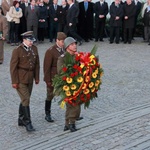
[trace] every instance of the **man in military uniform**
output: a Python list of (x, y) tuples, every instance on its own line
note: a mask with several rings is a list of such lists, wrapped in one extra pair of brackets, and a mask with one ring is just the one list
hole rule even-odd
[(3, 62), (4, 56), (4, 41), (6, 38), (6, 37), (8, 30), (8, 24), (6, 19), (2, 14), (2, 9), (0, 6), (0, 64), (4, 63)]
[[(79, 120), (83, 118), (81, 116), (80, 119), (78, 119), (80, 115), (80, 109), (81, 111), (80, 105), (75, 106), (69, 105), (71, 104), (66, 103), (66, 107), (65, 120), (65, 124), (64, 131), (71, 129), (69, 130), (72, 132), (78, 131), (77, 130), (75, 124), (75, 123), (77, 119)], [(75, 39), (71, 37), (67, 37), (64, 41), (64, 48), (66, 49), (66, 53), (63, 54), (65, 55), (60, 55), (62, 56), (58, 58), (57, 65), (57, 71), (59, 74), (62, 69), (64, 62), (66, 58), (65, 57), (67, 53), (68, 53), (73, 56), (77, 50), (77, 43)], [(73, 58), (74, 60), (74, 57)]]
[(39, 73), (40, 69), (39, 58), (37, 47), (33, 45), (33, 41), (36, 39), (33, 36), (33, 31), (30, 31), (26, 32), (21, 35), (23, 38), (23, 42), (21, 45), (14, 49), (12, 55), (10, 63), (10, 71), (12, 83), (12, 87), (16, 89), (19, 96), (20, 96), (21, 100), (21, 102), (19, 108), (19, 114), (18, 125), (21, 126), (25, 126), (27, 131), (35, 131), (35, 130), (32, 125), (31, 121), (29, 104), (30, 102), (30, 98), (32, 90), (33, 85), (33, 81), (35, 80), (35, 84), (38, 84), (39, 82)]
[(51, 117), (51, 103), (54, 96), (53, 94), (53, 90), (52, 81), (53, 77), (57, 74), (57, 60), (60, 55), (64, 53), (64, 48), (63, 50), (64, 44), (64, 40), (66, 37), (66, 35), (62, 32), (58, 32), (57, 35), (57, 37), (55, 45), (54, 45), (47, 50), (45, 54), (43, 70), (44, 72), (44, 81), (46, 82), (47, 90), (47, 97), (45, 103), (45, 115), (46, 113), (45, 119), (49, 122), (54, 122), (54, 121)]

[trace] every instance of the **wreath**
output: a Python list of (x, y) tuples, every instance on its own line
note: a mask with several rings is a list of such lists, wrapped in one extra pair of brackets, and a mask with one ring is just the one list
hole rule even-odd
[(68, 103), (74, 106), (81, 104), (85, 104), (84, 105), (86, 109), (89, 105), (91, 100), (92, 100), (97, 97), (97, 93), (100, 89), (100, 85), (102, 84), (101, 78), (103, 74), (103, 70), (101, 65), (99, 62), (99, 57), (95, 55), (97, 49), (95, 45), (91, 51), (92, 52), (77, 52), (73, 57), (68, 53), (65, 54), (65, 57), (64, 64), (62, 67), (62, 69), (58, 75), (57, 73), (53, 79), (54, 93), (54, 94), (61, 97), (61, 99), (59, 102), (61, 108), (64, 108), (65, 103)]

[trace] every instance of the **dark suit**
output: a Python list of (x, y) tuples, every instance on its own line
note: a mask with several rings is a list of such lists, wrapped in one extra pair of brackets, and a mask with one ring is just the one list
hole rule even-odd
[(78, 18), (78, 29), (79, 33), (84, 40), (87, 41), (92, 38), (93, 24), (93, 3), (89, 2), (88, 1), (88, 6), (86, 11), (84, 7), (84, 2), (80, 2), (79, 5), (79, 10), (80, 10)]
[(38, 40), (40, 41), (44, 41), (45, 31), (46, 26), (47, 28), (47, 22), (48, 12), (46, 6), (42, 5), (44, 6), (39, 6), (39, 15), (40, 13), (39, 17), (38, 32)]
[(64, 6), (66, 7), (60, 6), (58, 9), (58, 32), (65, 32), (66, 34), (66, 17), (68, 9), (68, 5)]
[[(74, 38), (78, 41), (81, 42), (82, 40), (82, 39), (77, 33), (77, 26), (78, 18), (79, 10), (76, 4), (73, 4), (70, 8), (69, 6), (68, 12), (66, 17), (67, 21), (67, 24), (68, 34)], [(70, 27), (69, 24), (72, 23), (72, 24)]]
[(31, 5), (29, 6), (25, 9), (25, 15), (27, 22), (27, 31), (33, 31), (35, 37), (37, 40), (37, 35), (38, 25), (39, 15), (39, 11), (37, 6), (34, 6), (34, 10), (31, 10)]
[[(102, 5), (101, 6), (100, 1), (98, 2), (96, 2), (94, 6), (95, 16), (95, 24), (96, 28), (95, 33), (95, 39), (96, 41), (100, 38), (101, 41), (103, 38), (104, 31), (105, 25), (106, 16), (108, 13), (108, 4), (105, 2), (104, 1)], [(99, 15), (104, 15), (104, 18), (99, 18)]]
[[(138, 16), (139, 15), (142, 7), (142, 3), (138, 1), (137, 4), (134, 5), (136, 6), (135, 22), (134, 22), (134, 28), (133, 28), (133, 37), (134, 37), (135, 31), (136, 30), (137, 20), (138, 19)], [(135, 2), (134, 2), (135, 3)]]
[[(21, 2), (20, 7), (22, 10), (23, 15), (20, 19), (19, 32), (20, 34), (19, 35), (27, 31), (27, 23), (25, 15), (25, 11), (26, 7), (25, 3), (22, 3)], [(30, 4), (31, 3), (28, 3), (28, 7)], [(22, 37), (19, 38), (22, 39)]]
[(131, 43), (132, 38), (132, 34), (134, 26), (135, 19), (136, 9), (135, 4), (132, 2), (129, 6), (126, 2), (124, 5), (124, 16), (128, 16), (128, 19), (124, 19), (124, 42), (126, 43), (127, 42)]
[(57, 35), (58, 29), (58, 20), (56, 21), (53, 19), (56, 18), (58, 19), (58, 10), (60, 6), (58, 4), (56, 9), (55, 11), (54, 5), (55, 4), (51, 5), (49, 10), (50, 24), (50, 41), (52, 42), (54, 37), (55, 40)]
[[(115, 4), (116, 3), (112, 3), (110, 7), (110, 43), (113, 43), (114, 39), (115, 36), (116, 38), (116, 43), (119, 43), (120, 35), (120, 29), (122, 26), (123, 11), (123, 7), (120, 3), (117, 7)], [(116, 21), (116, 17), (119, 17), (118, 21), (117, 19)]]

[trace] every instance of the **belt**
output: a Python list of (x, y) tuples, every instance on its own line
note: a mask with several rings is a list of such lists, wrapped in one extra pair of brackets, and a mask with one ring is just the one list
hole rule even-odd
[(26, 71), (33, 71), (33, 69), (31, 70), (32, 69), (22, 68), (20, 67), (18, 68)]

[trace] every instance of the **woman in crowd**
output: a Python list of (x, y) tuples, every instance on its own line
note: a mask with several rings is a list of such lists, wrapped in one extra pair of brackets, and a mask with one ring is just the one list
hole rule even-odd
[(19, 6), (19, 1), (14, 1), (13, 4), (13, 6), (11, 6), (9, 11), (9, 15), (12, 19), (10, 23), (10, 41), (12, 46), (16, 45), (14, 44), (19, 45), (18, 35), (19, 37), (18, 33), (20, 21), (20, 17), (21, 18), (23, 14), (22, 15), (22, 10)]

